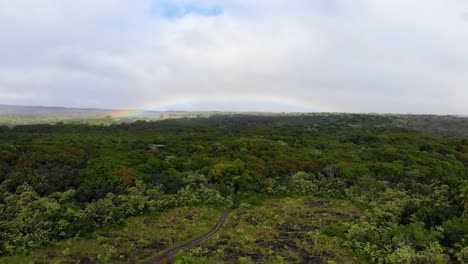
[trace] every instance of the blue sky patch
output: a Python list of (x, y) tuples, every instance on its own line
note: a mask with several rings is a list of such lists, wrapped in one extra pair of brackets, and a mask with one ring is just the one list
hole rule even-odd
[(201, 6), (193, 4), (176, 4), (167, 3), (153, 7), (152, 12), (151, 10), (151, 15), (155, 17), (162, 17), (170, 19), (175, 19), (183, 17), (187, 15), (192, 14), (209, 17), (212, 16), (218, 16), (222, 14), (223, 10), (219, 7), (211, 7)]
[(317, 14), (327, 16), (334, 16), (339, 15), (344, 11), (343, 8), (343, 1), (341, 0), (317, 0), (315, 1), (311, 1), (309, 2), (311, 9), (311, 11)]
[(122, 18), (114, 18), (109, 21), (108, 24), (111, 29), (116, 32), (126, 32), (128, 29), (128, 25), (127, 21)]

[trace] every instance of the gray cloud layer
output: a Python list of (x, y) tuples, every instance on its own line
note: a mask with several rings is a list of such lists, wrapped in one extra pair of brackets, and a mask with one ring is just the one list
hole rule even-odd
[[(176, 1), (85, 0), (79, 1), (56, 0), (22, 1), (0, 0), (0, 103), (112, 108), (163, 106), (189, 101), (188, 107), (224, 110), (222, 102), (231, 99), (224, 107), (239, 110), (259, 109), (253, 106), (260, 99), (263, 110), (313, 109), (325, 111), (468, 114), (468, 2), (461, 0), (307, 0), (285, 1), (248, 0), (216, 1), (212, 0)], [(201, 9), (220, 8), (221, 14), (215, 16), (188, 11), (176, 17), (164, 16), (165, 8), (187, 9), (189, 5)]]

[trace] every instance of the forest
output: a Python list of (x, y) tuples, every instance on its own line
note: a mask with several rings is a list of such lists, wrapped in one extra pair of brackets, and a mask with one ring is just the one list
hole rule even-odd
[[(319, 114), (269, 115), (215, 114), (209, 117), (186, 118), (101, 125), (69, 123), (0, 126), (0, 263), (12, 263), (19, 259), (64, 259), (71, 263), (133, 263), (147, 258), (157, 250), (161, 252), (190, 239), (192, 234), (167, 231), (179, 224), (183, 230), (193, 230), (193, 237), (212, 227), (221, 213), (233, 207), (233, 194), (238, 197), (240, 205), (229, 218), (221, 234), (195, 248), (184, 251), (175, 256), (176, 263), (256, 263), (423, 263), (468, 263), (468, 138), (466, 118), (426, 118), (404, 117), (356, 114)], [(139, 221), (153, 225), (161, 239), (151, 243), (143, 239), (143, 234), (111, 244), (110, 230), (126, 230)], [(105, 253), (88, 253), (82, 248), (70, 254), (81, 239), (88, 238), (105, 246)], [(150, 144), (166, 145), (163, 149), (147, 149)], [(141, 255), (125, 252), (130, 247)], [(186, 217), (187, 221), (177, 222), (180, 217)]]

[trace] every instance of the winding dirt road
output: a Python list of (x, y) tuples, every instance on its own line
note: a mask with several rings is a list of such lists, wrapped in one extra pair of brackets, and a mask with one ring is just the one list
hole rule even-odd
[(222, 214), (220, 218), (216, 224), (213, 229), (204, 235), (189, 242), (185, 244), (169, 250), (160, 255), (149, 260), (143, 263), (147, 264), (151, 264), (158, 263), (169, 257), (170, 257), (178, 253), (179, 251), (187, 249), (199, 244), (204, 241), (208, 239), (213, 235), (219, 231), (226, 221), (229, 215), (232, 211), (238, 207), (239, 203), (238, 199), (236, 194), (233, 196), (234, 208)]

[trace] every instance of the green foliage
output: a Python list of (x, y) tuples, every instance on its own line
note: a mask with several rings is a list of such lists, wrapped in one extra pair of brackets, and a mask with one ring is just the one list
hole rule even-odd
[[(131, 123), (96, 126), (84, 124), (28, 125), (0, 129), (0, 255), (27, 254), (33, 249), (68, 238), (91, 233), (100, 228), (121, 224), (126, 218), (148, 214), (156, 214), (175, 207), (206, 205), (222, 208), (231, 207), (231, 193), (238, 192), (242, 207), (249, 210), (275, 197), (313, 195), (322, 197), (347, 199), (364, 210), (364, 215), (354, 222), (326, 228), (323, 234), (347, 241), (346, 246), (361, 258), (373, 262), (441, 262), (463, 260), (467, 254), (466, 220), (468, 203), (468, 139), (458, 138), (449, 139), (424, 135), (401, 127), (403, 117), (326, 114), (300, 114), (289, 116), (216, 115), (210, 118), (185, 118), (155, 122), (142, 121)], [(146, 146), (152, 143), (168, 145), (166, 149), (147, 153)], [(110, 255), (100, 254), (101, 261), (114, 261), (118, 256), (113, 248), (109, 248)]]
[(361, 212), (345, 201), (341, 200), (319, 199), (309, 196), (298, 198), (271, 198), (256, 206), (242, 207), (231, 213), (232, 215), (220, 232), (198, 246), (177, 255), (177, 260), (189, 256), (196, 263), (297, 263), (314, 261), (324, 263), (352, 263), (352, 257), (349, 252), (332, 239), (321, 234), (324, 227), (330, 224), (343, 221), (348, 222), (359, 216)]
[(301, 194), (313, 194), (317, 192), (317, 188), (314, 175), (303, 172), (297, 172), (290, 177), (290, 183), (292, 190), (292, 191), (297, 192)]

